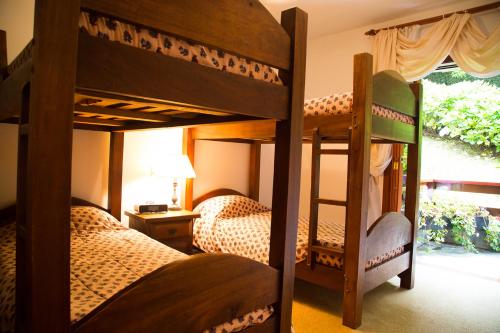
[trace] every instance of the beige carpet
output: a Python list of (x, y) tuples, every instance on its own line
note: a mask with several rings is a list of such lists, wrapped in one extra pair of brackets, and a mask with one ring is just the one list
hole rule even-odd
[(485, 253), (477, 254), (461, 254), (442, 252), (418, 255), (416, 285), (412, 291), (398, 288), (399, 279), (395, 278), (366, 294), (364, 301), (363, 324), (357, 331), (341, 325), (341, 295), (301, 281), (296, 281), (295, 299), (293, 313), (293, 321), (296, 333), (350, 332), (425, 333), (429, 332), (446, 333), (500, 333), (500, 254)]

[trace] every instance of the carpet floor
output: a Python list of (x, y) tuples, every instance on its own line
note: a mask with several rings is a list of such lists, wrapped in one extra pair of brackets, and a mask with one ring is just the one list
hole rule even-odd
[(430, 253), (418, 253), (415, 288), (411, 290), (399, 289), (399, 278), (394, 278), (365, 295), (363, 309), (363, 325), (355, 331), (342, 325), (341, 311), (342, 295), (302, 281), (296, 280), (293, 322), (296, 333), (361, 332), (416, 333), (500, 333), (500, 254), (489, 253), (469, 254), (447, 249)]

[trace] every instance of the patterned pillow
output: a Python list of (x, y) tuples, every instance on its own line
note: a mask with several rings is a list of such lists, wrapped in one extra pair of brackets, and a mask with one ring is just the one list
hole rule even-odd
[(235, 195), (226, 195), (224, 196), (219, 196), (208, 199), (204, 201), (195, 208), (194, 211), (200, 213), (203, 219), (228, 218), (236, 217), (256, 213), (270, 211), (270, 208), (267, 207), (252, 199), (243, 196)]
[(73, 206), (71, 209), (71, 222), (70, 226), (72, 231), (92, 231), (115, 230), (121, 230), (126, 229), (118, 220), (108, 213), (100, 209), (94, 207), (86, 206)]

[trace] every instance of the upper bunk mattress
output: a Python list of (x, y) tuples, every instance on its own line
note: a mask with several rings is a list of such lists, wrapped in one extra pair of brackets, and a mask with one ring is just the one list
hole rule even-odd
[[(143, 276), (171, 262), (185, 258), (188, 256), (164, 245), (134, 230), (126, 228), (110, 215), (103, 211), (92, 207), (72, 207), (71, 214), (71, 252), (70, 261), (71, 267), (70, 278), (71, 322), (75, 323), (112, 296)], [(0, 247), (2, 255), (0, 262), (0, 332), (14, 332), (15, 308), (15, 267), (16, 239), (15, 222), (1, 227), (0, 232), (2, 236)], [(269, 306), (212, 328), (208, 332), (236, 332), (249, 326), (262, 323), (273, 314), (273, 308)]]
[[(320, 117), (324, 116), (326, 117), (353, 113), (352, 112), (353, 106), (353, 92), (348, 92), (334, 95), (306, 100), (304, 104), (304, 117)], [(412, 117), (387, 108), (373, 103), (372, 114), (382, 117), (412, 125), (414, 125), (416, 121)]]
[[(242, 196), (229, 195), (210, 198), (196, 207), (195, 211), (201, 214), (201, 218), (195, 219), (193, 234), (194, 245), (207, 253), (230, 253), (246, 257), (264, 263), (268, 264), (270, 240), (271, 212), (268, 208), (253, 200)], [(344, 225), (337, 224), (332, 221), (320, 221), (318, 225), (318, 241), (323, 246), (343, 252), (344, 248)], [(296, 250), (296, 263), (306, 260), (308, 252), (308, 234), (309, 224), (307, 219), (299, 217)], [(316, 262), (321, 264), (339, 269), (343, 269), (344, 259), (342, 255), (322, 254), (316, 254)], [(368, 269), (384, 262), (404, 252), (404, 247), (399, 247), (381, 256), (373, 258), (368, 258), (364, 268)]]

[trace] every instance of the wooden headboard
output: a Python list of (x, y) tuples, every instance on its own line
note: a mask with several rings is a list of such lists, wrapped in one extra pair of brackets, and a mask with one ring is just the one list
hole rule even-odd
[(197, 198), (193, 200), (193, 208), (194, 208), (202, 202), (213, 197), (228, 195), (237, 195), (247, 197), (247, 195), (241, 193), (235, 190), (224, 188), (219, 188), (221, 189), (216, 189), (207, 193), (204, 194)]
[[(0, 225), (1, 225), (6, 222), (11, 222), (15, 220), (16, 214), (16, 205), (15, 203), (13, 204), (8, 206), (2, 209), (0, 209)], [(109, 212), (109, 210), (98, 205), (83, 199), (75, 197), (71, 197), (71, 205), (74, 206), (89, 206), (93, 207)]]

